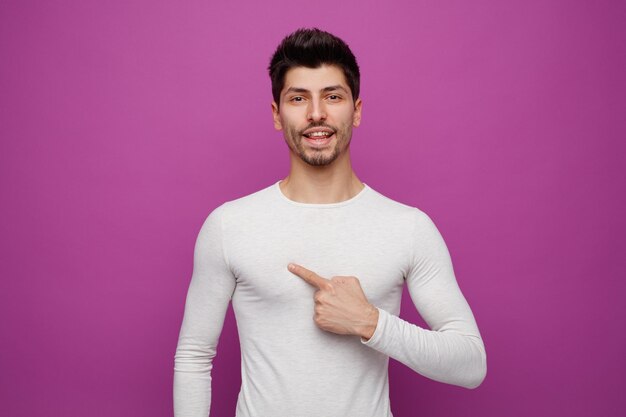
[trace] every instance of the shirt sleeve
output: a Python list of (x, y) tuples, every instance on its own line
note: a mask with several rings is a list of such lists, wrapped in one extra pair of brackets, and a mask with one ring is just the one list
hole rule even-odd
[(480, 385), (486, 376), (486, 355), (485, 348), (472, 312), (457, 283), (449, 253), (442, 237), (431, 219), (424, 213), (416, 209), (417, 214), (413, 237), (413, 247), (411, 263), (406, 279), (407, 286), (414, 305), (431, 330), (421, 328), (379, 308), (379, 317), (376, 330), (369, 340), (360, 340), (365, 344), (399, 361), (425, 377), (441, 382), (469, 388), (474, 388)]
[(226, 311), (235, 287), (235, 278), (231, 272), (224, 254), (222, 231), (222, 214), (224, 206), (220, 206), (209, 215), (202, 226), (195, 243), (193, 271), (187, 294), (183, 319), (175, 355), (173, 391), (174, 401), (174, 416), (179, 417), (205, 417), (209, 414), (211, 399), (211, 379), (212, 361), (216, 354), (216, 350)]

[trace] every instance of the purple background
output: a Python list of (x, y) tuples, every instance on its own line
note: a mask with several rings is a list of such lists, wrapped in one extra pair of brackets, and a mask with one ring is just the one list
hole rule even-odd
[[(0, 2), (0, 236), (0, 414), (10, 416), (171, 416), (173, 361), (192, 264), (194, 242), (202, 222), (215, 206), (272, 184), (288, 173), (288, 153), (281, 134), (273, 130), (270, 109), (271, 93), (266, 68), (271, 54), (283, 36), (301, 26), (318, 26), (345, 38), (357, 56), (362, 70), (363, 122), (352, 139), (354, 169), (363, 181), (389, 197), (423, 209), (435, 220), (450, 249), (458, 281), (476, 316), (488, 353), (488, 375), (482, 386), (473, 391), (430, 381), (392, 360), (390, 369), (392, 406), (395, 416), (610, 416), (625, 411), (626, 354), (624, 174), (626, 87), (626, 3), (620, 1), (501, 1), (407, 2), (325, 1), (220, 2), (194, 1), (5, 1)], [(239, 353), (234, 318), (229, 312), (215, 362), (213, 416), (232, 416), (239, 386)], [(402, 317), (422, 324), (405, 293)]]

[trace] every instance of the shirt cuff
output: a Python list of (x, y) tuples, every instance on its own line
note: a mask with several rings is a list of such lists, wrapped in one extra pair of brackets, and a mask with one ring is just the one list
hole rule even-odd
[(369, 346), (374, 346), (378, 344), (378, 341), (382, 336), (387, 319), (388, 313), (384, 310), (377, 307), (379, 313), (376, 328), (371, 338), (367, 340), (360, 338), (362, 344)]

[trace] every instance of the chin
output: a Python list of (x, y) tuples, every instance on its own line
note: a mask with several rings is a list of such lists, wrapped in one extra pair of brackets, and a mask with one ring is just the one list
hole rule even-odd
[(303, 155), (301, 154), (299, 155), (302, 160), (309, 165), (314, 166), (326, 166), (331, 164), (338, 159), (339, 155), (338, 153), (333, 153), (325, 155), (319, 155), (319, 153), (315, 154), (309, 154)]

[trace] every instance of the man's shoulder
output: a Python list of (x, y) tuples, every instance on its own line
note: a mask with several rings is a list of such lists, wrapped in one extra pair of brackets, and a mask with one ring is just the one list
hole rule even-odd
[(275, 191), (275, 183), (258, 190), (226, 202), (224, 204), (232, 210), (240, 209), (244, 209), (255, 206), (259, 204), (267, 204), (268, 201), (272, 200), (273, 195)]
[(224, 215), (233, 216), (246, 215), (244, 214), (264, 208), (266, 210), (271, 203), (275, 185), (273, 184), (256, 191), (231, 200), (226, 201), (213, 210), (214, 214), (222, 216)]
[[(380, 224), (384, 224), (391, 230), (398, 230), (394, 228), (399, 228), (405, 230), (411, 230), (414, 235), (419, 236), (429, 236), (433, 234), (438, 234), (437, 227), (432, 219), (426, 212), (415, 206), (409, 205), (393, 199), (384, 195), (379, 192), (372, 190), (375, 197), (376, 202), (374, 210), (378, 213), (378, 216), (372, 212), (372, 217), (380, 220)], [(372, 223), (377, 223), (373, 220)]]
[(387, 215), (393, 215), (413, 217), (414, 216), (420, 216), (425, 213), (417, 207), (391, 198), (374, 189), (370, 188), (370, 198), (372, 209), (383, 211)]

